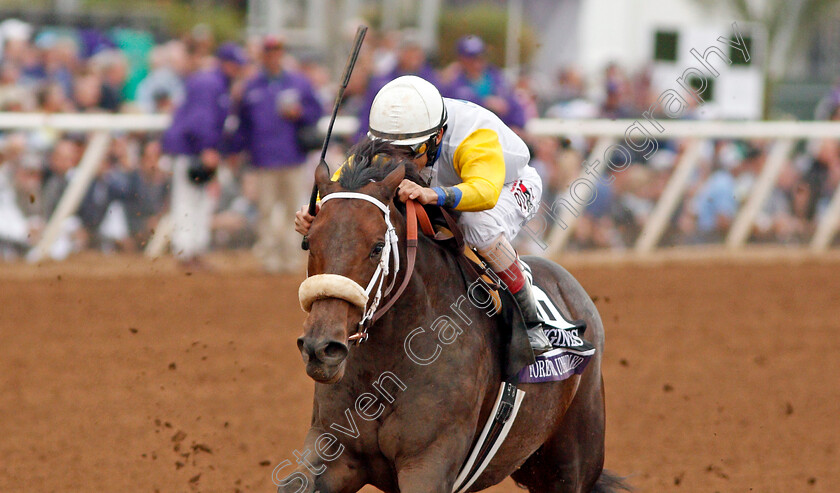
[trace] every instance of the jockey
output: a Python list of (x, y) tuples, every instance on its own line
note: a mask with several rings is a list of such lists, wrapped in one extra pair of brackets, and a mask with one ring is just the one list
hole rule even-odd
[[(468, 244), (474, 247), (506, 285), (516, 300), (524, 317), (531, 346), (536, 355), (551, 350), (552, 344), (545, 334), (530, 284), (518, 262), (518, 257), (511, 243), (522, 227), (538, 210), (542, 189), (541, 178), (529, 164), (530, 154), (526, 144), (492, 112), (473, 103), (442, 97), (434, 85), (417, 76), (402, 76), (386, 84), (376, 95), (371, 108), (368, 138), (383, 140), (408, 151), (421, 174), (431, 184), (428, 188), (405, 179), (399, 186), (400, 200), (414, 199), (423, 204), (434, 204), (460, 211), (458, 223)], [(306, 235), (313, 219), (305, 205), (296, 215), (296, 231)]]

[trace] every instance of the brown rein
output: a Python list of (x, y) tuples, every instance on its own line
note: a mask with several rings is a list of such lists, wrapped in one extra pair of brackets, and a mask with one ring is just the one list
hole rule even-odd
[(419, 221), (424, 234), (434, 234), (429, 218), (424, 209), (414, 200), (407, 200), (406, 205), (406, 224), (407, 228), (406, 241), (407, 262), (404, 277), (396, 292), (387, 301), (383, 306), (379, 307), (367, 324), (360, 326), (357, 332), (348, 337), (350, 342), (361, 343), (368, 338), (367, 328), (377, 321), (386, 311), (392, 307), (404, 292), (413, 274), (416, 258), (418, 239), (418, 230), (417, 226)]
[[(368, 328), (386, 313), (398, 300), (404, 292), (412, 277), (416, 259), (418, 240), (418, 224), (425, 235), (435, 238), (435, 231), (424, 207), (415, 200), (407, 200), (406, 205), (406, 224), (407, 228), (406, 241), (407, 263), (403, 280), (396, 291), (383, 306), (379, 307), (370, 320), (364, 325), (360, 324), (357, 332), (348, 337), (349, 341), (357, 344), (365, 341), (368, 337)], [(463, 253), (464, 243), (463, 236), (454, 219), (445, 209), (441, 208), (441, 212), (455, 240), (458, 251), (458, 258), (462, 265), (477, 279), (482, 276), (471, 261), (467, 260)], [(490, 279), (489, 283), (492, 288), (498, 289), (498, 285)]]

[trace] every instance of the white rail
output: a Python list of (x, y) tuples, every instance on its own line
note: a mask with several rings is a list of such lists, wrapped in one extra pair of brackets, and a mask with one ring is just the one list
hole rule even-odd
[[(631, 129), (641, 126), (648, 132), (651, 139), (690, 139), (689, 150), (678, 164), (635, 246), (636, 253), (645, 254), (654, 251), (672, 213), (684, 196), (688, 179), (697, 162), (697, 148), (704, 139), (758, 139), (776, 141), (755, 187), (739, 212), (727, 236), (726, 245), (733, 250), (745, 247), (757, 215), (776, 183), (787, 161), (793, 145), (797, 140), (840, 139), (840, 123), (780, 121), (776, 122), (695, 121), (662, 119), (656, 120), (578, 120), (536, 119), (529, 122), (526, 129), (530, 134), (540, 136), (578, 136), (599, 138), (591, 157), (595, 160), (609, 143), (626, 141)], [(61, 131), (106, 133), (115, 131), (158, 132), (166, 129), (171, 121), (169, 115), (127, 114), (53, 114), (0, 112), (0, 130), (49, 128)], [(824, 251), (829, 247), (840, 225), (840, 187), (834, 193), (827, 211), (822, 216), (810, 245), (812, 251)], [(74, 213), (89, 181), (78, 179), (67, 189), (58, 209), (61, 217)], [(555, 226), (547, 240), (548, 252), (557, 253), (565, 246), (573, 230), (576, 217), (567, 215), (568, 226), (564, 229)], [(358, 129), (358, 119), (345, 116), (336, 119), (334, 135), (352, 135)], [(94, 154), (100, 154), (107, 141), (100, 133), (89, 145), (84, 171), (91, 170)], [(48, 234), (31, 252), (30, 258), (42, 258), (49, 249), (53, 234)], [(49, 220), (48, 233), (58, 226), (60, 216)], [(325, 117), (318, 123), (322, 133), (327, 129), (328, 121)]]
[(548, 136), (563, 135), (604, 136), (624, 138), (630, 128), (638, 121), (656, 138), (687, 138), (710, 139), (724, 138), (735, 139), (779, 139), (783, 138), (804, 139), (840, 138), (840, 123), (824, 122), (766, 121), (748, 121), (742, 122), (722, 121), (669, 120), (665, 118), (656, 121), (662, 127), (660, 133), (650, 121), (641, 118), (637, 120), (579, 120), (535, 119), (530, 121), (525, 129), (533, 135), (544, 135)]

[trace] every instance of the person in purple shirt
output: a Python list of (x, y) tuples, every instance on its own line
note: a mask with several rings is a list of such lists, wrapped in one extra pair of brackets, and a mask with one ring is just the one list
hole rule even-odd
[(359, 109), (358, 115), (359, 125), (355, 140), (359, 141), (367, 135), (369, 124), (369, 113), (376, 94), (389, 82), (403, 75), (415, 75), (424, 79), (441, 89), (438, 73), (428, 64), (426, 53), (422, 46), (418, 34), (412, 31), (408, 31), (403, 34), (400, 43), (396, 66), (386, 74), (371, 76), (366, 90), (363, 104)]
[(441, 92), (444, 97), (469, 101), (480, 105), (494, 112), (506, 124), (515, 129), (521, 129), (526, 124), (524, 110), (515, 98), (511, 87), (505, 80), (500, 70), (487, 62), (485, 58), (485, 44), (479, 36), (469, 35), (460, 39), (457, 44), (458, 60), (452, 69), (454, 73), (450, 82), (443, 87)]
[(296, 237), (292, 235), (294, 214), (306, 188), (304, 182), (306, 151), (298, 140), (298, 132), (302, 127), (315, 125), (322, 115), (323, 109), (309, 80), (301, 74), (283, 68), (284, 46), (280, 38), (269, 36), (263, 40), (262, 60), (259, 73), (247, 82), (237, 112), (239, 126), (233, 138), (233, 150), (245, 150), (249, 153), (253, 173), (258, 174), (259, 200), (258, 240), (254, 250), (268, 272), (297, 272), (301, 267), (303, 258)]
[(212, 199), (207, 192), (205, 184), (213, 175), (221, 160), (220, 152), (225, 121), (230, 111), (230, 90), (233, 83), (240, 75), (247, 60), (244, 50), (234, 43), (226, 43), (219, 47), (217, 54), (218, 66), (208, 70), (196, 70), (186, 78), (184, 100), (173, 116), (172, 122), (162, 139), (163, 151), (172, 157), (173, 166), (172, 198), (170, 215), (173, 223), (172, 240), (172, 249), (179, 261), (186, 267), (199, 267), (201, 263), (200, 257), (208, 250), (210, 242), (210, 224), (213, 207)]

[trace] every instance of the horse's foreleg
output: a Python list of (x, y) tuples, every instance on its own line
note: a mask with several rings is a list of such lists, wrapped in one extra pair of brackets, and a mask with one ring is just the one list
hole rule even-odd
[(423, 463), (410, 463), (405, 465), (398, 473), (398, 479), (399, 489), (401, 493), (451, 493), (454, 482), (454, 476), (451, 478), (447, 478), (448, 475), (445, 470), (448, 461), (444, 458), (440, 458), (436, 461), (430, 461)]
[(456, 464), (453, 458), (458, 456), (457, 450), (461, 448), (455, 441), (447, 441), (443, 443), (439, 442), (427, 448), (419, 455), (399, 458), (396, 462), (397, 475), (400, 493), (451, 493), (460, 463)]
[(275, 479), (278, 493), (354, 493), (360, 490), (365, 483), (358, 470), (350, 467), (348, 464), (337, 461), (333, 463), (310, 463), (309, 466), (317, 467), (316, 471), (321, 473), (316, 475), (309, 467), (303, 465), (283, 476)]
[(318, 439), (323, 435), (318, 434), (317, 430), (310, 430), (303, 451), (294, 450), (295, 459), (285, 461), (276, 467), (271, 478), (278, 487), (278, 493), (356, 493), (366, 482), (363, 469), (354, 460), (350, 453), (342, 445), (330, 444)]

